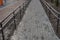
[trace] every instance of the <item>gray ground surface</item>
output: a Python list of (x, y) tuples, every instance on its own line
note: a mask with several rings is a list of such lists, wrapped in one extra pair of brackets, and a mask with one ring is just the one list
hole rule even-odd
[(40, 0), (32, 0), (30, 4), (25, 13), (26, 13), (23, 18), (17, 29), (11, 39), (11, 40), (60, 40), (60, 39), (58, 39), (58, 38), (55, 34), (52, 27), (50, 22), (41, 4), (39, 1)]

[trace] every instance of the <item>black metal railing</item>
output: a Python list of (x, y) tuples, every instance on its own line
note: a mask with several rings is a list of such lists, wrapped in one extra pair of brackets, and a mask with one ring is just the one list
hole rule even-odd
[(42, 5), (46, 12), (49, 18), (54, 30), (57, 36), (60, 38), (60, 12), (56, 11), (49, 3), (44, 0), (40, 0), (40, 1), (42, 4)]
[(23, 5), (17, 7), (14, 11), (9, 14), (11, 15), (9, 15), (3, 20), (2, 21), (0, 24), (0, 40), (9, 40), (10, 36), (13, 35), (14, 30), (15, 30), (20, 22), (21, 21), (26, 9), (31, 1), (32, 0), (26, 0), (25, 4), (24, 2)]

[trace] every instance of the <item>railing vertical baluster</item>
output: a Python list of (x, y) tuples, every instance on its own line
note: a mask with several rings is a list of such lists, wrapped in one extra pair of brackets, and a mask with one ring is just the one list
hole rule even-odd
[[(4, 35), (3, 29), (0, 30), (2, 34), (2, 40), (5, 40)], [(0, 23), (1, 29), (2, 27), (2, 23)]]
[(13, 17), (15, 29), (16, 29), (16, 25), (15, 16), (14, 12), (15, 14), (15, 10), (13, 13)]
[(19, 7), (20, 9), (19, 10), (20, 18), (21, 20), (21, 6)]
[[(58, 37), (60, 38), (60, 29), (59, 31), (60, 27), (60, 12), (59, 12), (52, 7), (46, 0), (40, 0), (43, 6), (43, 7), (47, 7), (48, 10), (47, 11), (49, 10), (49, 14), (48, 14), (53, 27)], [(50, 18), (55, 17), (57, 18), (55, 19), (56, 18), (52, 19)], [(54, 24), (55, 22), (56, 24), (56, 25)], [(46, 10), (46, 9), (45, 8), (45, 10)], [(55, 16), (52, 16), (53, 15)], [(56, 22), (57, 22), (58, 23), (56, 23)], [(56, 29), (55, 30), (55, 28), (56, 28)]]
[(51, 15), (51, 14), (49, 11), (49, 19)]
[(25, 10), (24, 7), (24, 2), (23, 4), (23, 15)]
[[(26, 8), (30, 2), (32, 0), (27, 1), (29, 0), (26, 1), (28, 2), (24, 4), (23, 2), (23, 7), (22, 9), (20, 5), (19, 9), (20, 8), (19, 12), (20, 10), (19, 15), (20, 13), (20, 18), (21, 20), (23, 15), (24, 15)], [(4, 31), (5, 27), (3, 29), (2, 26), (3, 24), (1, 24), (5, 22), (4, 21), (9, 17), (10, 17), (11, 14), (9, 15), (3, 20), (2, 21), (2, 23), (0, 23), (0, 31), (2, 35), (1, 38), (2, 36), (2, 40), (6, 40), (4, 33)], [(18, 9), (16, 8), (17, 9), (12, 12), (13, 16), (12, 20), (13, 18), (13, 24), (16, 30), (17, 25), (16, 24), (16, 19), (15, 21), (16, 17), (15, 11)], [(6, 23), (6, 24), (10, 22), (10, 20)], [(4, 27), (5, 26), (7, 25), (4, 25)], [(10, 26), (9, 24), (8, 26)], [(1, 30), (1, 28), (2, 28), (2, 29)], [(12, 30), (12, 29), (11, 28), (11, 30)]]
[(59, 19), (57, 19), (57, 24), (56, 33), (58, 33), (58, 29), (59, 23)]
[[(57, 28), (56, 32), (58, 33), (59, 24), (59, 20), (58, 18), (57, 21)], [(58, 14), (58, 16), (60, 19), (60, 14)]]
[(21, 9), (20, 11), (20, 20), (21, 18)]

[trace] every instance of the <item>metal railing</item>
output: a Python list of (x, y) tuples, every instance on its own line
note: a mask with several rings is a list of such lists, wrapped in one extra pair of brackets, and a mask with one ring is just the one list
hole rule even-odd
[(17, 26), (20, 22), (21, 21), (26, 9), (28, 6), (31, 0), (26, 0), (25, 4), (24, 2), (23, 5), (19, 6), (13, 11), (9, 14), (11, 15), (9, 15), (3, 20), (2, 21), (0, 24), (0, 40), (9, 40), (10, 36), (12, 35), (14, 31), (17, 27)]
[(44, 0), (40, 0), (42, 4), (42, 5), (44, 8), (52, 24), (54, 30), (57, 36), (60, 38), (60, 12), (56, 11), (49, 3)]

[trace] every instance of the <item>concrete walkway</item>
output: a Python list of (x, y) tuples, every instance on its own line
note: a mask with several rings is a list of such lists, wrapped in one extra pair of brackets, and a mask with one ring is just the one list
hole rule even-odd
[[(7, 7), (12, 5), (13, 4), (14, 4), (19, 1), (23, 1), (22, 0), (4, 0), (4, 4), (1, 6), (0, 5), (0, 10), (1, 10)], [(6, 4), (5, 2), (6, 1)]]
[(30, 4), (25, 13), (26, 13), (23, 18), (17, 29), (11, 39), (11, 40), (60, 40), (60, 39), (58, 39), (58, 38), (55, 34), (52, 27), (50, 22), (41, 4), (39, 0), (32, 0)]

